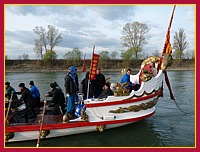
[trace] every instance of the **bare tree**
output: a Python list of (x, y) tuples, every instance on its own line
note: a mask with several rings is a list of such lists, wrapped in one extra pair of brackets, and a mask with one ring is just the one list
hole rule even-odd
[(43, 58), (43, 46), (41, 41), (37, 40), (35, 40), (35, 47), (33, 48), (38, 56), (39, 56), (42, 61)]
[(55, 46), (59, 44), (62, 40), (62, 36), (60, 32), (59, 34), (59, 30), (54, 27), (56, 26), (48, 25), (47, 40), (49, 44), (51, 52)]
[(181, 62), (184, 56), (184, 51), (187, 47), (189, 43), (188, 42), (186, 39), (186, 37), (184, 29), (181, 28), (177, 31), (179, 32), (175, 32), (174, 39), (173, 47), (175, 50), (175, 52), (173, 54), (175, 57), (176, 58), (180, 60)]
[(116, 59), (117, 55), (118, 57), (118, 52), (117, 51), (113, 51), (110, 55), (111, 59), (114, 59), (112, 60)]
[(56, 26), (48, 25), (48, 30), (44, 29), (46, 28), (36, 26), (33, 30), (39, 37), (38, 39), (35, 39), (35, 45), (34, 50), (36, 50), (36, 53), (41, 55), (42, 55), (42, 52), (43, 46), (46, 52), (45, 53), (46, 55), (47, 51), (53, 51), (53, 48), (59, 44), (62, 40), (62, 36), (60, 32), (59, 34), (59, 30), (54, 27)]
[(142, 51), (142, 47), (147, 43), (144, 36), (149, 30), (146, 24), (141, 23), (137, 22), (132, 22), (134, 23), (127, 23), (123, 28), (122, 35), (121, 39), (122, 43), (123, 46), (128, 47), (129, 52), (131, 48), (132, 53), (132, 57), (133, 55), (137, 61), (138, 57), (138, 53)]
[(34, 40), (38, 42), (37, 45), (39, 43), (40, 44), (45, 48), (46, 54), (47, 52), (47, 41), (46, 34), (47, 36), (45, 28), (36, 26), (35, 29), (32, 30), (40, 37), (38, 38), (40, 39)]

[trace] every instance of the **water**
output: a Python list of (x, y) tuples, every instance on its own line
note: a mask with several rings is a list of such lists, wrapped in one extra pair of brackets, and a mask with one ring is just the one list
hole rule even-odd
[[(159, 99), (157, 106), (156, 113), (151, 117), (141, 121), (122, 127), (109, 130), (105, 130), (103, 133), (95, 132), (87, 133), (76, 135), (66, 136), (57, 138), (41, 140), (40, 146), (43, 147), (194, 147), (195, 145), (195, 89), (194, 87), (195, 81), (194, 77), (195, 75), (194, 71), (169, 71), (168, 74), (174, 94), (177, 103), (187, 114), (182, 113), (176, 106), (174, 102), (170, 100), (169, 92), (164, 83), (164, 97)], [(30, 79), (34, 81), (36, 86), (40, 89), (42, 99), (44, 99), (45, 93), (49, 91), (49, 83), (56, 81), (64, 91), (64, 82), (65, 72), (59, 72), (55, 73), (53, 72), (51, 73), (6, 73), (6, 81), (10, 81), (12, 86), (18, 91), (18, 85), (20, 82), (24, 82), (28, 88)], [(9, 147), (35, 147), (37, 142), (36, 140), (30, 141), (13, 143), (9, 143), (4, 146)], [(103, 72), (106, 78), (111, 78), (110, 81), (114, 83), (115, 82), (120, 81), (121, 76), (119, 72)], [(84, 78), (84, 74), (78, 73), (80, 82)]]

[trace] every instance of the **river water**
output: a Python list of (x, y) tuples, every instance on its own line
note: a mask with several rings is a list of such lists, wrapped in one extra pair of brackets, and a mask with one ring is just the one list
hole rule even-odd
[[(141, 121), (122, 127), (109, 130), (105, 130), (103, 133), (95, 132), (87, 133), (76, 135), (66, 136), (57, 138), (41, 140), (40, 145), (42, 147), (194, 147), (195, 145), (195, 71), (169, 71), (168, 74), (177, 104), (179, 105), (181, 109), (189, 114), (182, 113), (176, 106), (174, 102), (170, 100), (169, 91), (164, 83), (164, 97), (159, 99), (157, 106), (156, 113), (151, 117)], [(64, 82), (65, 72), (46, 72), (42, 73), (5, 73), (6, 81), (9, 81), (14, 88), (18, 91), (18, 85), (20, 82), (24, 82), (28, 88), (29, 81), (32, 80), (36, 83), (35, 84), (39, 89), (41, 94), (41, 98), (44, 99), (45, 93), (50, 90), (49, 84), (56, 81), (64, 91)], [(37, 142), (36, 140), (30, 141), (13, 143), (9, 143), (4, 146), (9, 147), (35, 147)], [(109, 78), (112, 83), (120, 81), (121, 77), (121, 72), (103, 72), (106, 78)], [(78, 72), (79, 80), (80, 81), (84, 78), (84, 74)]]

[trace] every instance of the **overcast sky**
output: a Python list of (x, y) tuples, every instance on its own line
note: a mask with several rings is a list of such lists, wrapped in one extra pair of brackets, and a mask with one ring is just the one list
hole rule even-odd
[[(98, 53), (104, 50), (111, 52), (125, 50), (128, 48), (122, 47), (120, 40), (122, 33), (123, 26), (127, 23), (131, 23), (136, 21), (147, 24), (149, 31), (146, 35), (146, 39), (148, 43), (144, 46), (143, 51), (146, 54), (150, 54), (156, 50), (162, 51), (165, 39), (167, 29), (171, 15), (173, 5), (98, 5), (6, 5), (5, 10), (5, 17), (6, 55), (10, 58), (14, 59), (25, 53), (29, 55), (29, 58), (33, 59), (38, 58), (33, 50), (34, 46), (34, 39), (38, 38), (36, 34), (32, 30), (37, 26), (41, 26), (47, 29), (47, 25), (54, 25), (62, 34), (63, 40), (59, 45), (54, 48), (59, 58), (63, 58), (64, 54), (76, 47), (80, 49), (83, 53), (86, 52), (87, 58), (91, 57), (92, 48), (95, 44), (95, 53)], [(195, 5), (177, 5), (171, 29), (171, 42), (173, 45), (173, 38), (174, 34), (178, 29), (183, 28), (185, 31), (189, 45), (187, 50), (191, 52), (194, 48), (195, 40)]]

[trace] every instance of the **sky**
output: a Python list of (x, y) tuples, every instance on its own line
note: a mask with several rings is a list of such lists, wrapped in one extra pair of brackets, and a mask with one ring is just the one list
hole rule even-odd
[[(108, 51), (110, 54), (113, 50), (119, 52), (119, 57), (122, 50), (127, 50), (127, 48), (122, 46), (120, 38), (122, 35), (122, 30), (126, 23), (132, 23), (136, 21), (148, 25), (149, 31), (145, 36), (147, 43), (143, 48), (143, 54), (148, 56), (157, 50), (161, 52), (163, 48), (166, 34), (171, 15), (173, 9), (173, 5), (6, 5), (4, 10), (5, 14), (4, 24), (5, 26), (5, 53), (9, 59), (17, 59), (24, 54), (28, 54), (30, 59), (35, 59), (39, 58), (34, 51), (34, 40), (39, 38), (38, 37), (33, 30), (36, 26), (41, 26), (47, 29), (48, 25), (53, 25), (62, 33), (63, 41), (53, 49), (57, 54), (59, 59), (62, 59), (65, 53), (74, 49), (72, 48), (78, 48), (81, 52), (86, 53), (86, 58), (91, 58), (92, 47), (95, 45), (95, 53), (99, 53), (102, 51)], [(196, 32), (195, 34), (196, 24), (196, 18), (195, 13), (196, 5), (177, 5), (174, 16), (171, 29), (171, 44), (173, 44), (173, 35), (182, 27), (185, 31), (186, 37), (189, 44), (187, 49), (187, 53), (191, 53), (195, 50)]]

